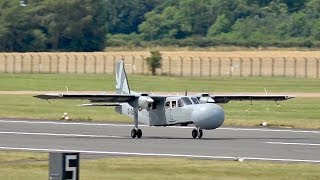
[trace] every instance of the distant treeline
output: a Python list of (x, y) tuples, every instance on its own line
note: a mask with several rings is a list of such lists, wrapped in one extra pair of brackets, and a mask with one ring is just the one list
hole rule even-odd
[(26, 6), (20, 4), (20, 0), (0, 0), (0, 51), (17, 51), (21, 52), (30, 51), (99, 51), (109, 46), (192, 46), (196, 47), (221, 46), (245, 46), (252, 47), (265, 46), (288, 47), (320, 47), (320, 0), (27, 0)]

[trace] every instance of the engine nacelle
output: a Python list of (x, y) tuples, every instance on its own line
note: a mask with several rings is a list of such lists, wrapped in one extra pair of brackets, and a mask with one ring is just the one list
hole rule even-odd
[(151, 97), (147, 96), (140, 96), (138, 99), (138, 104), (139, 108), (149, 110), (152, 104), (153, 102), (154, 104), (154, 101)]
[(209, 96), (205, 97), (201, 97), (199, 100), (199, 101), (201, 104), (208, 103), (215, 103), (214, 99), (213, 99)]

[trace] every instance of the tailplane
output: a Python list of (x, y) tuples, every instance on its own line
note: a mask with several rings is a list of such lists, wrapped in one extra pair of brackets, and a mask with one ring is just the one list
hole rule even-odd
[(121, 60), (116, 62), (116, 94), (131, 94), (128, 82), (127, 75), (125, 71), (124, 62)]

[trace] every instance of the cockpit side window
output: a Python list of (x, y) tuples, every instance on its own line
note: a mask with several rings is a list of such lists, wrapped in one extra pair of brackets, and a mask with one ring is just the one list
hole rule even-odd
[(194, 104), (200, 104), (198, 99), (194, 97), (191, 98), (191, 99)]
[(180, 98), (178, 101), (178, 107), (183, 107), (184, 105), (184, 104)]

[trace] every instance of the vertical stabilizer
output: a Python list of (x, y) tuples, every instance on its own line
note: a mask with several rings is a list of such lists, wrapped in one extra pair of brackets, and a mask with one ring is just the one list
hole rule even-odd
[(127, 78), (127, 75), (125, 71), (124, 62), (121, 60), (116, 62), (116, 93), (119, 94), (129, 94), (131, 93), (130, 90)]

